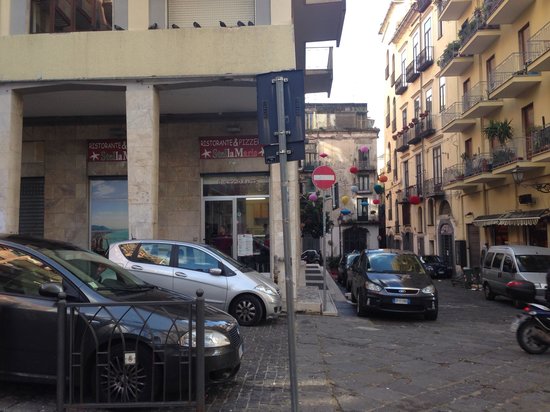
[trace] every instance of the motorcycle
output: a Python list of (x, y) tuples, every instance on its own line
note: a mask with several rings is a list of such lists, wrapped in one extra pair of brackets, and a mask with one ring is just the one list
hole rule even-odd
[(528, 353), (533, 354), (543, 354), (550, 346), (550, 308), (541, 304), (535, 303), (529, 303), (524, 309), (523, 313), (517, 316), (512, 323), (511, 328), (512, 332), (515, 332), (518, 343), (521, 348)]

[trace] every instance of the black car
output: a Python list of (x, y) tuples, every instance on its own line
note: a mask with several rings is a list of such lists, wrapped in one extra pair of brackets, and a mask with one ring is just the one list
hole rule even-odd
[(352, 268), (351, 297), (352, 301), (357, 304), (357, 315), (364, 316), (376, 311), (387, 312), (423, 314), (427, 320), (436, 320), (438, 315), (438, 296), (436, 288), (418, 256), (411, 252), (387, 249), (388, 250), (364, 250), (356, 261)]
[(446, 278), (452, 276), (452, 267), (448, 267), (447, 265), (441, 257), (437, 255), (425, 255), (420, 257), (431, 276), (435, 278)]
[(348, 274), (353, 263), (356, 257), (360, 255), (358, 251), (353, 251), (342, 256), (339, 262), (338, 269), (338, 274), (337, 279), (340, 284), (345, 287), (349, 291), (350, 286), (350, 282), (348, 278)]
[(302, 260), (309, 264), (316, 264), (321, 265), (323, 264), (323, 260), (320, 252), (316, 250), (307, 250), (301, 253), (301, 260)]
[[(147, 284), (116, 264), (97, 254), (63, 242), (35, 239), (17, 235), (0, 235), (0, 375), (2, 379), (48, 382), (56, 382), (56, 355), (57, 307), (59, 294), (65, 291), (67, 304), (76, 304), (79, 309), (74, 335), (74, 347), (80, 350), (78, 363), (81, 367), (84, 388), (92, 387), (92, 392), (111, 402), (130, 401), (149, 401), (159, 379), (163, 376), (165, 385), (159, 390), (174, 391), (185, 390), (189, 383), (186, 379), (189, 363), (182, 362), (182, 353), (194, 358), (195, 328), (191, 337), (189, 322), (195, 322), (196, 314), (190, 297), (172, 292)], [(205, 376), (207, 384), (231, 379), (239, 370), (242, 353), (242, 340), (237, 321), (225, 312), (205, 305)], [(93, 388), (99, 382), (99, 388)]]

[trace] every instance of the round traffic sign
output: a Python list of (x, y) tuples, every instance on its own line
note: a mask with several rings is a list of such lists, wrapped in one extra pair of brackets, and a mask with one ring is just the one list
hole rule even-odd
[(332, 187), (336, 181), (336, 176), (334, 170), (328, 166), (319, 166), (313, 170), (312, 175), (312, 181), (315, 187), (321, 190), (326, 190)]

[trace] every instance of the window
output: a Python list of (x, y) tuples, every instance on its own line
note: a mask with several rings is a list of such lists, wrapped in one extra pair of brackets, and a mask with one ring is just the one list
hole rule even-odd
[(486, 62), (486, 76), (488, 83), (488, 87), (489, 91), (493, 90), (494, 88), (494, 72), (496, 65), (495, 61), (495, 57), (493, 54)]
[(201, 250), (188, 246), (178, 246), (178, 262), (177, 267), (179, 268), (192, 270), (205, 272), (209, 272), (210, 269), (219, 267), (219, 263), (217, 259)]
[(497, 253), (493, 261), (491, 266), (492, 268), (500, 270), (502, 259), (503, 261), (504, 255), (501, 253)]
[(416, 183), (417, 193), (418, 195), (422, 194), (422, 185), (423, 181), (422, 176), (422, 167), (423, 169), (422, 162), (422, 155), (420, 154), (416, 154), (415, 156), (416, 172)]
[(414, 101), (414, 112), (413, 117), (417, 119), (419, 118), (421, 110), (421, 102), (420, 97), (416, 97)]
[(31, 0), (31, 6), (30, 33), (51, 33), (85, 31), (99, 31), (112, 30), (113, 0)]
[(433, 111), (432, 110), (432, 89), (428, 89), (425, 93), (425, 110), (429, 112)]
[(146, 263), (164, 266), (169, 266), (172, 248), (172, 244), (156, 243), (142, 243), (136, 257), (135, 261), (143, 263)]
[(439, 108), (440, 112), (444, 111), (446, 107), (446, 90), (445, 77), (441, 77), (439, 80)]
[(408, 122), (407, 121), (407, 110), (406, 108), (402, 110), (402, 125), (403, 127), (407, 126)]
[(415, 73), (417, 71), (416, 67), (417, 63), (417, 56), (419, 55), (420, 51), (420, 35), (418, 31), (418, 29), (413, 35), (413, 61), (414, 69)]
[(398, 169), (397, 165), (398, 165), (397, 155), (397, 151), (395, 150), (394, 149), (393, 157), (394, 169), (393, 167), (394, 174), (393, 176), (395, 181), (396, 180), (398, 179)]
[(489, 254), (488, 252), (484, 260), (483, 265), (484, 268), (491, 268), (491, 263), (493, 258), (495, 254), (494, 252), (490, 252)]
[(523, 65), (527, 65), (530, 61), (529, 52), (529, 45), (528, 41), (530, 37), (530, 27), (528, 23), (523, 27), (522, 27), (518, 33), (518, 40), (519, 50)]
[(388, 207), (388, 220), (392, 221), (393, 219), (393, 215), (392, 198), (392, 194), (391, 191), (388, 195), (388, 203), (387, 201)]
[(432, 151), (433, 159), (433, 169), (434, 185), (441, 185), (442, 181), (442, 168), (441, 147), (439, 146), (433, 148), (433, 153)]
[(405, 86), (406, 84), (406, 51), (404, 50), (401, 55), (401, 69), (402, 81), (402, 85)]
[[(424, 34), (423, 38), (424, 42), (424, 47), (429, 53), (429, 49), (432, 44), (432, 40), (431, 39), (432, 36), (431, 31), (431, 18), (428, 18), (424, 23)], [(431, 59), (432, 58), (431, 54), (426, 56)]]
[(534, 108), (533, 103), (530, 104), (522, 108), (522, 124), (523, 130), (526, 136), (530, 136), (532, 133), (535, 126), (534, 112)]
[(360, 175), (357, 177), (358, 181), (357, 182), (359, 192), (360, 191), (370, 191), (370, 176), (368, 175)]
[(403, 162), (403, 171), (404, 187), (405, 187), (407, 191), (409, 187), (409, 164), (408, 160)]
[(23, 251), (5, 246), (0, 246), (0, 291), (9, 293), (40, 297), (39, 288), (41, 284), (48, 282), (62, 283), (62, 277), (48, 265)]

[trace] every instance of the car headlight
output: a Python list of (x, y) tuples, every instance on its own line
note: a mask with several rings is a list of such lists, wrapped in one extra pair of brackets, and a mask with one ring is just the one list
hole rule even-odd
[[(204, 341), (205, 348), (221, 347), (230, 345), (230, 342), (227, 336), (223, 334), (218, 331), (212, 330), (205, 330), (205, 343)], [(180, 346), (189, 347), (190, 332), (188, 332), (182, 336), (179, 341)], [(191, 340), (192, 347), (196, 347), (196, 330), (193, 330)]]
[(264, 293), (272, 296), (276, 296), (278, 295), (276, 291), (271, 288), (264, 285), (256, 285), (254, 289), (262, 293)]
[(367, 281), (366, 280), (365, 285), (366, 289), (372, 291), (376, 292), (380, 292), (382, 291), (382, 287), (374, 283)]
[(435, 292), (435, 288), (434, 285), (430, 285), (422, 289), (422, 292), (428, 294), (433, 294)]

